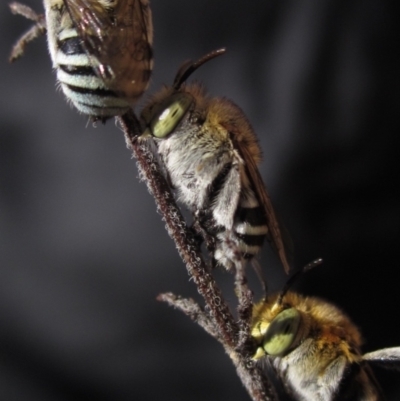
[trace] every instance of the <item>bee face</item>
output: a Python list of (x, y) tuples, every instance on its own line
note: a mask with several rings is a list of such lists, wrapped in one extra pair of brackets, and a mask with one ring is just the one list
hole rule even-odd
[(337, 400), (374, 401), (381, 400), (381, 394), (370, 369), (362, 356), (360, 347), (362, 342), (360, 332), (345, 314), (333, 305), (317, 298), (303, 297), (294, 293), (287, 293), (282, 304), (278, 304), (276, 295), (254, 306), (252, 335), (258, 345), (253, 359), (269, 358), (286, 387), (299, 400), (311, 400), (332, 401)]
[[(257, 167), (261, 157), (261, 151), (252, 128), (246, 117), (237, 105), (224, 98), (215, 98), (208, 96), (200, 83), (176, 85), (164, 88), (152, 98), (141, 114), (143, 132), (142, 139), (152, 137), (156, 143), (157, 150), (171, 184), (177, 189), (179, 200), (193, 212), (195, 224), (205, 238), (215, 262), (229, 269), (252, 258), (259, 252), (266, 236), (277, 244), (276, 248), (283, 249), (282, 241), (274, 213)], [(281, 259), (287, 268), (286, 254)]]
[[(208, 192), (207, 188), (211, 187), (214, 181), (226, 164), (233, 163), (233, 148), (227, 132), (215, 130), (212, 120), (213, 119), (212, 100), (206, 96), (202, 87), (197, 84), (184, 87), (181, 91), (165, 90), (155, 96), (155, 100), (142, 111), (142, 120), (147, 128), (145, 132), (149, 136), (153, 137), (157, 144), (159, 153), (165, 166), (173, 186), (178, 189), (180, 200), (194, 210), (203, 210), (209, 206)], [(219, 148), (220, 158), (214, 157)]]
[(148, 0), (44, 0), (49, 49), (60, 86), (66, 96), (79, 111), (96, 119), (104, 120), (112, 116), (122, 114), (139, 98), (147, 87), (152, 69), (152, 30), (151, 13)]
[(177, 135), (179, 131), (177, 128), (179, 124), (189, 112), (190, 107), (195, 104), (195, 98), (188, 92), (174, 92), (168, 91), (165, 97), (148, 108), (143, 110), (142, 115), (142, 119), (148, 128), (147, 132), (148, 136), (153, 136), (156, 140), (161, 139), (165, 139), (173, 133)]

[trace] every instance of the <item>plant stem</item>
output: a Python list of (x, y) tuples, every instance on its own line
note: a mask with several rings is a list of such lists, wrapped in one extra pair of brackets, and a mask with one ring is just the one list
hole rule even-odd
[(141, 130), (139, 122), (134, 113), (131, 111), (117, 118), (124, 132), (127, 145), (136, 159), (141, 176), (155, 200), (157, 207), (165, 222), (167, 231), (175, 243), (179, 253), (186, 265), (187, 270), (204, 300), (206, 306), (204, 310), (192, 300), (186, 300), (171, 294), (161, 294), (158, 299), (169, 303), (182, 311), (197, 322), (222, 344), (236, 367), (237, 372), (253, 401), (276, 401), (277, 397), (273, 388), (266, 377), (264, 371), (251, 360), (250, 354), (246, 346), (251, 342), (249, 331), (249, 321), (251, 317), (251, 293), (247, 288), (245, 277), (241, 277), (243, 290), (238, 293), (240, 314), (239, 325), (235, 320), (226, 303), (216, 282), (204, 260), (198, 243), (195, 239), (193, 233), (188, 227), (176, 203), (170, 188), (160, 168), (154, 155), (139, 137)]

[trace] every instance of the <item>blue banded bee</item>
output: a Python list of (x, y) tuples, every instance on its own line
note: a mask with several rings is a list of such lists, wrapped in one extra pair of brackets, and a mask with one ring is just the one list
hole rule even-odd
[(34, 20), (37, 24), (21, 38), (14, 48), (10, 58), (11, 62), (21, 55), (26, 44), (47, 30), (48, 44), (53, 66), (56, 70), (59, 84), (68, 100), (82, 113), (90, 116), (95, 120), (102, 120), (125, 113), (137, 100), (148, 86), (152, 68), (152, 19), (148, 0), (44, 0), (45, 17), (38, 15), (28, 7), (17, 3), (10, 4), (13, 12)]
[(395, 369), (400, 369), (400, 347), (388, 348), (365, 354), (361, 353), (362, 338), (359, 330), (345, 314), (334, 305), (315, 297), (305, 297), (293, 292), (286, 292), (287, 287), (279, 295), (272, 295), (254, 306), (251, 333), (258, 347), (253, 357), (256, 360), (263, 360), (272, 365), (288, 391), (299, 401), (383, 401), (384, 397), (371, 369), (372, 365)]
[(166, 86), (152, 97), (141, 113), (142, 133), (141, 140), (153, 139), (171, 186), (177, 190), (179, 200), (194, 213), (194, 227), (205, 239), (215, 263), (229, 270), (253, 258), (260, 250), (266, 236), (277, 252), (284, 267), (288, 272), (289, 266), (285, 245), (277, 219), (257, 166), (261, 160), (261, 151), (255, 134), (248, 120), (240, 108), (230, 100), (220, 97), (209, 97), (200, 83), (185, 84), (186, 79), (201, 65), (225, 51), (221, 49), (205, 56), (195, 63), (187, 62), (179, 69), (172, 86)]

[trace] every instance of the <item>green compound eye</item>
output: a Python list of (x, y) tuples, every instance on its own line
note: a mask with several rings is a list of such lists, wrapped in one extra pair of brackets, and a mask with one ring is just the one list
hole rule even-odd
[(276, 356), (284, 354), (288, 350), (295, 340), (299, 327), (301, 319), (300, 313), (294, 308), (289, 308), (278, 314), (271, 322), (265, 334), (262, 347), (268, 355)]
[(176, 127), (182, 119), (188, 110), (193, 101), (192, 96), (184, 93), (176, 93), (169, 98), (167, 103), (163, 106), (161, 110), (152, 120), (150, 124), (150, 128), (152, 135), (158, 138), (163, 138), (169, 135)]

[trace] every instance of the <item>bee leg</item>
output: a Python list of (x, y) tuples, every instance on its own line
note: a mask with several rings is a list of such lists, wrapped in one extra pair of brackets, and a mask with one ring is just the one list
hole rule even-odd
[[(209, 243), (207, 239), (205, 240), (206, 236), (208, 239), (208, 235), (202, 227), (195, 221), (189, 228), (193, 235), (193, 237), (199, 250), (200, 250), (201, 247), (204, 241), (205, 241), (206, 246), (211, 255), (214, 254), (210, 251), (209, 244)], [(215, 258), (211, 257), (207, 264), (208, 270), (210, 272), (216, 267), (216, 263)]]
[(199, 228), (195, 221), (190, 227), (190, 229), (196, 242), (200, 248), (203, 242), (204, 242), (204, 238), (202, 232), (199, 231)]
[(29, 19), (38, 23), (43, 19), (43, 14), (37, 14), (33, 9), (28, 6), (18, 2), (14, 2), (9, 4), (10, 9), (12, 13), (16, 15), (20, 15), (26, 18), (27, 19)]
[[(203, 222), (208, 220), (204, 212), (199, 210), (194, 213), (193, 218), (192, 230), (193, 230), (196, 236), (201, 238), (200, 245), (204, 240), (207, 249), (210, 254), (213, 254), (216, 246), (215, 241), (215, 237), (211, 235), (204, 226)], [(213, 268), (215, 265), (215, 263), (212, 263)]]
[(44, 14), (37, 14), (34, 10), (27, 6), (17, 2), (14, 2), (9, 5), (12, 13), (15, 14), (20, 15), (37, 23), (21, 36), (13, 47), (9, 59), (10, 62), (13, 62), (22, 56), (24, 53), (26, 45), (30, 42), (46, 33), (46, 23)]

